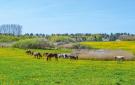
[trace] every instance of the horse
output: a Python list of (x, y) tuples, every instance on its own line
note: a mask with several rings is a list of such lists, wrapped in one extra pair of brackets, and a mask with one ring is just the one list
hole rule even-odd
[(54, 58), (58, 61), (58, 54), (54, 53), (44, 53), (43, 55), (47, 57), (46, 59), (47, 61), (52, 59), (51, 58), (55, 57)]
[(60, 58), (64, 58), (65, 59), (69, 58), (68, 54), (58, 54), (59, 59)]
[(58, 58), (65, 58), (65, 55), (63, 54), (58, 54)]
[(31, 54), (31, 50), (26, 50), (26, 54)]
[(74, 60), (78, 60), (78, 55), (74, 54), (65, 54), (65, 58), (73, 59)]
[(70, 57), (69, 55), (70, 59), (78, 60), (78, 56), (76, 55), (70, 55)]
[(42, 57), (41, 53), (37, 52), (35, 52), (34, 51), (33, 56), (38, 59), (42, 58)]
[(65, 54), (65, 59), (67, 59), (72, 58), (70, 57), (74, 55), (69, 54)]
[(33, 55), (33, 51), (29, 50), (26, 50), (26, 54), (31, 55)]
[(114, 56), (115, 60), (120, 61), (124, 61), (125, 60), (125, 56), (115, 56), (115, 58)]

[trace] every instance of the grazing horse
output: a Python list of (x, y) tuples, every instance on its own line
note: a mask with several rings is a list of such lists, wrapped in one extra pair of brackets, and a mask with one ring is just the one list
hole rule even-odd
[(41, 53), (37, 52), (35, 52), (34, 51), (33, 56), (38, 59), (42, 58), (42, 57)]
[(63, 58), (65, 59), (69, 58), (68, 55), (69, 54), (58, 54), (58, 58)]
[(33, 55), (33, 51), (29, 50), (26, 50), (26, 54), (31, 55)]
[(78, 56), (74, 54), (58, 54), (58, 58), (59, 58), (69, 59), (67, 58), (71, 59), (78, 60)]
[(71, 57), (71, 54), (65, 54), (65, 58), (68, 59)]
[(69, 55), (70, 59), (78, 60), (78, 56), (76, 55), (70, 55), (70, 57)]
[(120, 61), (124, 61), (125, 60), (125, 56), (115, 56), (115, 58), (114, 56), (115, 60)]
[(31, 54), (31, 50), (26, 50), (26, 54)]
[(63, 54), (58, 54), (58, 58), (65, 58), (65, 55)]
[(46, 59), (47, 61), (52, 59), (51, 58), (55, 57), (54, 58), (58, 61), (58, 54), (54, 53), (44, 53), (43, 55), (47, 57)]

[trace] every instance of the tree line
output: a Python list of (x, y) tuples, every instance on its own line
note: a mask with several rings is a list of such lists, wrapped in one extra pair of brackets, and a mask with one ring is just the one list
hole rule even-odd
[(22, 26), (17, 24), (2, 24), (4, 25), (0, 25), (0, 33), (3, 34), (17, 35), (21, 35), (22, 31)]
[(76, 42), (91, 41), (114, 41), (118, 40), (125, 41), (134, 41), (135, 39), (135, 34), (125, 33), (109, 33), (111, 34), (104, 33), (100, 34), (102, 33), (96, 34), (87, 33), (83, 34), (85, 33), (68, 34), (69, 33), (61, 34), (49, 34), (51, 35), (45, 34), (39, 34), (27, 33), (25, 34), (18, 35), (8, 34), (0, 34), (0, 40), (3, 41), (10, 41), (8, 40), (13, 41), (17, 41), (23, 39), (39, 38), (45, 38), (47, 40), (55, 42), (68, 42), (66, 43), (71, 42)]
[(30, 36), (43, 37), (48, 39), (53, 38), (64, 38), (69, 39), (75, 41), (80, 41), (78, 42), (85, 41), (114, 41), (119, 40), (130, 41), (134, 41), (135, 39), (135, 34), (125, 33), (109, 33), (111, 34), (103, 33), (96, 34), (86, 33), (82, 33), (68, 34), (69, 33), (61, 34), (49, 34), (51, 35), (45, 34), (39, 34), (27, 33), (23, 35), (26, 36)]

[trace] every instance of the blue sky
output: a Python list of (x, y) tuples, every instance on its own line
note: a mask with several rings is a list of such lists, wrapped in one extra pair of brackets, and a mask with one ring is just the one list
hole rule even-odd
[(112, 33), (120, 32), (124, 32), (135, 33), (135, 0), (0, 0), (0, 24), (19, 24), (23, 25), (23, 33), (44, 33), (48, 34), (55, 33), (109, 33), (114, 32)]

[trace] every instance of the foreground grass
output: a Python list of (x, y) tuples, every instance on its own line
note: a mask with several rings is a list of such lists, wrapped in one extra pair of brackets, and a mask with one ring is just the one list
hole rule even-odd
[(75, 60), (69, 61), (71, 60), (60, 59), (58, 62), (54, 60), (47, 62), (46, 60), (42, 59), (38, 60), (33, 58), (32, 56), (28, 56), (26, 55), (24, 50), (12, 48), (0, 48), (0, 85), (134, 85), (135, 83), (135, 62), (133, 61), (127, 61), (120, 64), (114, 61), (97, 61), (83, 60), (73, 61)]

